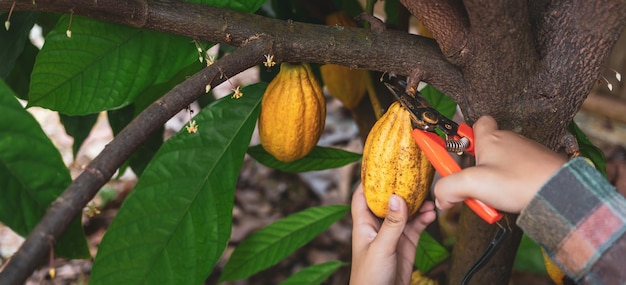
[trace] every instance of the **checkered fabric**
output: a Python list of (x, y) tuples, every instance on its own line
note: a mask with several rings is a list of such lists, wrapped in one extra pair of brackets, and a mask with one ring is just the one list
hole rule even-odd
[(517, 223), (527, 235), (544, 247), (550, 256), (569, 277), (581, 284), (626, 284), (626, 199), (614, 189), (604, 177), (582, 158), (576, 158), (564, 165), (541, 189), (519, 216)]

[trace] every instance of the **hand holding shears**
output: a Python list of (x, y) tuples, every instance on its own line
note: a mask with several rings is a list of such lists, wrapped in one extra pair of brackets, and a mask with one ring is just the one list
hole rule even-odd
[[(447, 118), (431, 107), (427, 101), (416, 91), (414, 95), (406, 92), (399, 87), (385, 82), (385, 84), (398, 100), (410, 113), (413, 126), (412, 137), (437, 171), (442, 176), (446, 176), (460, 171), (461, 169), (449, 152), (454, 152), (458, 153), (467, 152), (474, 155), (474, 137), (472, 128), (463, 122), (459, 124)], [(492, 207), (482, 202), (475, 199), (467, 199), (463, 202), (471, 209), (484, 220), (488, 223), (492, 224), (502, 219), (503, 215)], [(445, 136), (446, 140), (442, 138), (435, 132), (438, 128)]]
[[(466, 152), (474, 155), (474, 136), (473, 129), (465, 123), (458, 124), (442, 115), (427, 102), (418, 91), (409, 92), (404, 90), (407, 85), (400, 81), (395, 85), (385, 82), (385, 85), (410, 114), (413, 127), (412, 137), (437, 171), (443, 177), (461, 171), (460, 167), (449, 152), (461, 153)], [(497, 251), (511, 231), (509, 227), (502, 226), (499, 222), (503, 217), (496, 209), (478, 200), (469, 198), (464, 201), (467, 206), (489, 224), (497, 223), (498, 230), (491, 242), (482, 255), (468, 270), (462, 281), (462, 285), (468, 284), (473, 274), (480, 270)], [(435, 131), (439, 130), (445, 135), (445, 140)]]

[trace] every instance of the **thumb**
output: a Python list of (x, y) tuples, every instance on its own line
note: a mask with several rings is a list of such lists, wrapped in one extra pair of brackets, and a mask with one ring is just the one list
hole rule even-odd
[(385, 253), (390, 254), (394, 253), (399, 239), (402, 234), (407, 221), (408, 212), (406, 202), (400, 197), (394, 194), (389, 199), (389, 205), (387, 214), (377, 235), (373, 243), (384, 245), (384, 248), (381, 248)]

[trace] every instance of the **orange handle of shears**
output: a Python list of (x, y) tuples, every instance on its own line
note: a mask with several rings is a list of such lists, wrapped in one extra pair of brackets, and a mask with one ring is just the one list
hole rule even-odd
[[(420, 129), (413, 129), (412, 136), (420, 148), (425, 154), (438, 173), (442, 176), (446, 176), (460, 171), (461, 168), (446, 149), (444, 140), (435, 133), (424, 131)], [(500, 220), (504, 216), (492, 207), (476, 199), (465, 199), (465, 204), (479, 216), (488, 223), (492, 224)], [(471, 144), (467, 151), (473, 154), (473, 130), (466, 124), (462, 123), (459, 127), (458, 134), (468, 138)]]

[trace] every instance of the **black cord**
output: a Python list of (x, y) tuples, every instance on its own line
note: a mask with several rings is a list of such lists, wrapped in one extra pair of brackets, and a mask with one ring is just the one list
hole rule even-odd
[(499, 227), (499, 228), (491, 242), (489, 246), (485, 250), (482, 255), (472, 266), (465, 275), (460, 285), (465, 285), (469, 284), (471, 277), (484, 266), (491, 257), (496, 253), (503, 243), (504, 240), (508, 235), (510, 231), (504, 227)]

